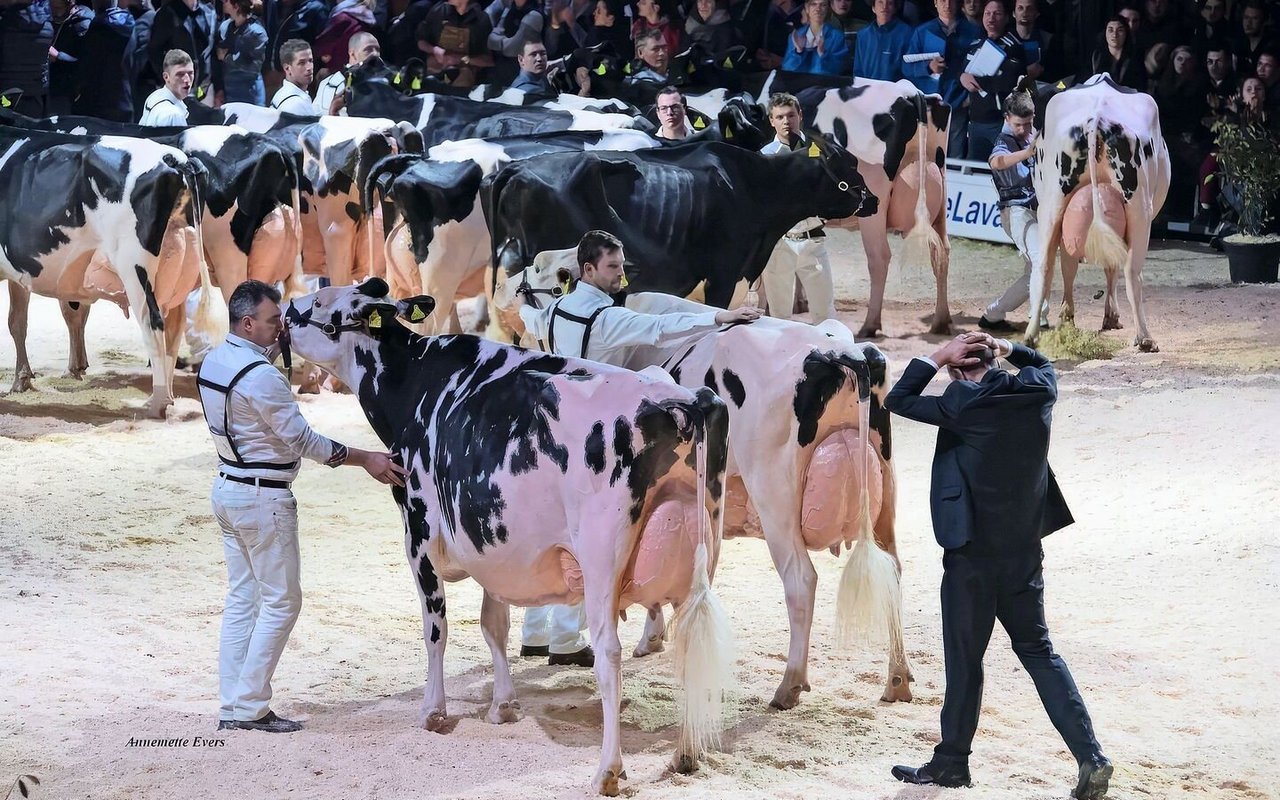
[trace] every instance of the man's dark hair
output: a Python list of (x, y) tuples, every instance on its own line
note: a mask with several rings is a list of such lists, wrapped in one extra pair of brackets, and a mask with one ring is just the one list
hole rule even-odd
[(660, 89), (657, 94), (655, 100), (655, 106), (659, 103), (662, 97), (670, 95), (675, 95), (680, 97), (683, 105), (684, 103), (683, 95), (680, 89), (675, 86), (667, 85)]
[(522, 56), (526, 56), (528, 50), (531, 45), (540, 46), (545, 46), (540, 38), (533, 38), (525, 41), (521, 47), (520, 54)]
[(770, 95), (767, 105), (767, 114), (771, 117), (775, 108), (786, 107), (790, 107), (795, 109), (797, 113), (801, 113), (801, 107), (799, 101), (794, 95), (784, 92), (777, 92)]
[(282, 65), (292, 65), (296, 57), (303, 52), (309, 52), (311, 49), (311, 45), (303, 39), (289, 39), (282, 44), (279, 51), (279, 58)]
[(264, 299), (268, 299), (277, 304), (281, 301), (281, 294), (273, 286), (258, 280), (249, 279), (239, 284), (233, 292), (228, 302), (229, 321), (232, 328), (239, 324), (244, 318), (254, 316), (258, 307)]
[(1260, 11), (1264, 21), (1269, 17), (1268, 7), (1264, 0), (1246, 0), (1241, 6), (1241, 13), (1247, 9), (1254, 9)]
[(608, 232), (601, 230), (592, 230), (583, 235), (578, 246), (577, 255), (577, 262), (580, 267), (584, 264), (597, 264), (602, 256), (606, 253), (621, 249), (623, 245), (620, 239)]

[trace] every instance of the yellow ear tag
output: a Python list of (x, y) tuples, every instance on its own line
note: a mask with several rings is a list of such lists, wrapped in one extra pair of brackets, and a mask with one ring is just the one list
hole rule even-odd
[(724, 131), (724, 139), (730, 139), (735, 138), (731, 128), (725, 128)]
[(569, 293), (571, 284), (571, 281), (567, 279), (560, 284), (560, 287), (562, 295)]
[(397, 73), (393, 80), (393, 84), (399, 86), (402, 82), (402, 74)]
[(196, 96), (197, 100), (202, 100), (206, 93), (203, 87), (198, 87), (196, 92)]
[(632, 68), (630, 63), (629, 63), (625, 65), (624, 69), (624, 73), (628, 75), (632, 74)]
[(820, 152), (816, 143), (811, 143), (811, 144), (808, 150), (808, 157), (812, 158), (816, 158), (820, 157)]
[(699, 117), (694, 120), (693, 125), (694, 129), (702, 129), (706, 127), (705, 122)]
[(0, 97), (0, 107), (6, 108), (10, 107), (12, 103), (6, 95), (5, 97)]
[(727, 56), (722, 65), (724, 68), (729, 69), (733, 67), (732, 60)]
[(422, 86), (421, 78), (415, 77), (411, 82), (411, 89), (415, 91), (420, 90)]
[(624, 273), (621, 279), (621, 288), (625, 289), (630, 284), (627, 278)]
[(382, 326), (382, 321), (379, 312), (375, 310), (368, 316), (368, 327), (372, 329), (380, 329)]
[(1063, 81), (1059, 81), (1057, 84), (1056, 88), (1060, 90), (1064, 90), (1066, 87), (1065, 88), (1065, 83)]
[(596, 74), (601, 76), (605, 75), (607, 70), (605, 65), (602, 61), (598, 66), (595, 71)]
[(415, 323), (425, 319), (426, 315), (423, 311), (421, 307), (415, 304), (412, 309), (410, 316), (410, 321)]
[(694, 71), (694, 65), (692, 64), (688, 64), (686, 69), (686, 73), (691, 75)]

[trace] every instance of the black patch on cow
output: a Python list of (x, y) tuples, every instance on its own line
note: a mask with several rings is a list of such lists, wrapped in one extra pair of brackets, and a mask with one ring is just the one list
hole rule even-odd
[(670, 374), (674, 382), (679, 383), (680, 381), (681, 370), (679, 366), (677, 366), (670, 370)]
[(1112, 123), (1105, 126), (1099, 125), (1098, 134), (1106, 146), (1111, 169), (1126, 200), (1130, 200), (1138, 186), (1138, 166), (1134, 139), (1120, 124)]
[(149, 325), (154, 330), (164, 330), (164, 320), (148, 276), (144, 268), (135, 264), (135, 270), (144, 295), (149, 315)]
[(614, 486), (626, 471), (630, 470), (635, 458), (633, 447), (631, 426), (625, 417), (620, 416), (615, 420), (614, 429), (614, 451), (616, 459), (615, 467), (610, 476), (610, 487)]
[(863, 346), (863, 355), (869, 368), (869, 380), (873, 389), (870, 396), (869, 425), (880, 437), (880, 455), (887, 462), (891, 459), (892, 449), (890, 414), (881, 403), (880, 397), (875, 390), (876, 386), (882, 391), (887, 388), (887, 361), (883, 353), (877, 348), (869, 346)]
[(1142, 144), (1141, 150), (1144, 160), (1150, 160), (1154, 155), (1154, 149), (1151, 141), (1147, 141)]
[(703, 384), (717, 394), (719, 394), (719, 388), (716, 379), (714, 369), (709, 367), (704, 377)]
[(831, 133), (837, 143), (843, 148), (847, 148), (849, 139), (847, 126), (843, 119), (836, 117), (832, 123), (832, 129)]
[(1059, 160), (1060, 182), (1060, 188), (1064, 196), (1069, 195), (1079, 184), (1080, 179), (1088, 167), (1088, 143), (1086, 129), (1081, 125), (1075, 125), (1068, 132), (1068, 145), (1062, 153), (1066, 157)]
[[(672, 401), (656, 403), (644, 398), (641, 402), (635, 418), (637, 428), (642, 436), (642, 445), (627, 476), (627, 484), (631, 494), (630, 520), (633, 524), (638, 522), (643, 511), (644, 501), (660, 475), (665, 475), (678, 460), (677, 448), (683, 441), (674, 418), (668, 409)], [(689, 404), (681, 403), (687, 410)]]
[(173, 168), (166, 166), (158, 166), (138, 178), (130, 195), (130, 203), (137, 217), (136, 227), (138, 238), (147, 252), (158, 256), (170, 219), (186, 188), (186, 177)]
[(815, 440), (819, 424), (828, 403), (842, 387), (846, 379), (846, 368), (857, 374), (867, 372), (867, 365), (863, 362), (852, 359), (847, 354), (834, 352), (810, 352), (804, 360), (804, 377), (797, 382), (793, 402), (793, 409), (799, 423), (797, 442), (802, 448)]
[(899, 97), (891, 105), (889, 111), (874, 114), (872, 118), (872, 126), (875, 136), (885, 143), (884, 169), (890, 180), (896, 178), (910, 142), (918, 130), (919, 115), (915, 103), (910, 99)]
[(946, 155), (943, 147), (939, 146), (935, 148), (934, 163), (941, 170), (945, 170)]
[(838, 89), (838, 95), (841, 100), (848, 101), (855, 99), (867, 91), (870, 88), (867, 84), (862, 86), (849, 86)]
[(945, 102), (935, 97), (926, 97), (925, 100), (928, 110), (931, 125), (939, 131), (945, 133), (947, 130), (951, 114), (951, 107)]
[(430, 642), (434, 644), (438, 642), (440, 637), (440, 631), (439, 626), (432, 622), (432, 627), (430, 637)]
[(344, 206), (344, 211), (347, 217), (354, 222), (359, 222), (362, 216), (359, 204), (349, 200)]
[(597, 476), (605, 470), (605, 450), (604, 427), (602, 422), (597, 421), (593, 426), (586, 441), (585, 454), (585, 463)]
[(731, 369), (725, 368), (722, 374), (724, 385), (729, 394), (731, 400), (738, 408), (742, 407), (745, 400), (745, 388), (740, 378)]

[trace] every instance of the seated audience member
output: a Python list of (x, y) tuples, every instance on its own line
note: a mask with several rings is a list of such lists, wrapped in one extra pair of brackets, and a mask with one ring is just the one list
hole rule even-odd
[(660, 126), (655, 135), (660, 138), (672, 140), (681, 140), (687, 138), (691, 132), (688, 125), (687, 111), (682, 93), (676, 87), (667, 86), (658, 92), (655, 104), (656, 113)]
[(519, 70), (517, 60), (526, 42), (535, 41), (541, 43), (544, 19), (537, 0), (493, 0), (486, 10), (493, 27), (488, 38), (488, 48), (493, 53), (494, 65), (489, 80), (499, 84), (511, 81)]
[(1226, 0), (1200, 0), (1200, 16), (1194, 27), (1190, 43), (1194, 52), (1203, 53), (1213, 46), (1224, 45), (1235, 37), (1235, 27), (1226, 18)]
[(270, 36), (269, 57), (271, 70), (282, 73), (283, 67), (280, 61), (280, 50), (285, 42), (294, 39), (309, 43), (315, 40), (324, 28), (329, 16), (329, 9), (326, 0), (273, 0), (264, 4), (264, 24)]
[(850, 52), (854, 51), (858, 32), (869, 25), (876, 18), (867, 0), (831, 0), (831, 15), (828, 22), (841, 29), (845, 36), (846, 44)]
[(612, 49), (614, 54), (621, 62), (633, 56), (636, 46), (633, 42), (623, 12), (622, 0), (596, 0), (593, 7), (591, 28), (588, 32), (586, 46), (593, 47), (602, 45)]
[(313, 56), (309, 43), (298, 39), (292, 39), (283, 43), (280, 49), (280, 62), (283, 68), (284, 80), (281, 86), (272, 99), (271, 106), (279, 111), (304, 116), (313, 115), (312, 97), (306, 92), (313, 80), (314, 68)]
[(1256, 72), (1257, 62), (1262, 53), (1274, 50), (1274, 39), (1265, 31), (1268, 16), (1267, 5), (1263, 0), (1246, 0), (1240, 13), (1240, 28), (1234, 41), (1235, 70), (1238, 75), (1248, 75)]
[(546, 17), (543, 32), (543, 42), (546, 46), (549, 60), (555, 60), (567, 57), (586, 44), (588, 33), (589, 17), (594, 3), (585, 4), (584, 16), (579, 16), (575, 4), (570, 0), (550, 0), (547, 4)]
[(1178, 11), (1174, 7), (1170, 0), (1145, 0), (1143, 9), (1144, 13), (1140, 37), (1134, 41), (1139, 52), (1147, 53), (1155, 44), (1164, 44), (1171, 48), (1183, 42), (1188, 32), (1184, 30)]
[(914, 55), (939, 54), (929, 60), (904, 63), (903, 73), (922, 93), (938, 93), (951, 107), (947, 153), (950, 158), (962, 159), (967, 157), (969, 108), (967, 91), (959, 80), (967, 62), (968, 50), (974, 42), (983, 39), (982, 29), (973, 27), (967, 20), (959, 18), (956, 0), (936, 0), (938, 17), (922, 24), (913, 32), (907, 52)]
[(1096, 73), (1107, 73), (1117, 84), (1144, 92), (1147, 91), (1148, 76), (1140, 58), (1136, 54), (1129, 37), (1129, 26), (1118, 14), (1107, 21), (1099, 46), (1094, 52), (1086, 69), (1076, 75), (1076, 82), (1083, 82)]
[(733, 23), (727, 10), (719, 6), (716, 0), (697, 0), (691, 8), (685, 24), (686, 37), (689, 44), (700, 44), (709, 54), (719, 54), (739, 43), (739, 34)]
[(478, 71), (493, 65), (493, 59), (488, 47), (488, 38), (492, 30), (491, 22), (478, 0), (446, 0), (435, 5), (427, 15), (417, 34), (419, 48), (427, 57), (427, 70), (434, 74), (453, 68), (459, 69), (455, 85), (466, 88), (478, 83)]
[(898, 0), (874, 0), (873, 9), (875, 21), (861, 30), (856, 37), (853, 64), (853, 76), (895, 82), (903, 77), (903, 55), (906, 51), (912, 34), (911, 28), (897, 16)]
[(682, 52), (684, 48), (684, 39), (682, 30), (679, 24), (673, 21), (664, 13), (658, 0), (636, 0), (634, 7), (636, 15), (631, 24), (631, 36), (634, 41), (638, 41), (641, 34), (651, 30), (660, 30), (666, 43), (668, 52), (673, 55)]
[(555, 94), (546, 76), (547, 68), (547, 50), (540, 40), (526, 41), (518, 58), (519, 72), (511, 87), (526, 93), (543, 94)]
[(789, 43), (792, 33), (803, 26), (803, 0), (772, 0), (766, 11), (760, 38), (760, 46), (756, 52), (756, 61), (759, 67), (764, 70), (781, 68), (785, 55), (791, 48)]
[(191, 57), (182, 50), (170, 50), (163, 59), (162, 79), (164, 85), (153, 92), (144, 102), (144, 112), (139, 125), (161, 127), (182, 126), (187, 125), (188, 111), (185, 101), (191, 92), (195, 77), (195, 68)]
[(784, 70), (817, 74), (836, 75), (849, 74), (851, 55), (846, 46), (843, 31), (826, 21), (829, 14), (829, 0), (805, 0), (803, 26), (790, 35), (782, 65)]
[(1264, 52), (1257, 58), (1256, 73), (1257, 77), (1261, 80), (1266, 89), (1265, 105), (1269, 110), (1280, 106), (1280, 57), (1272, 52)]
[[(1185, 198), (1194, 192), (1192, 181), (1209, 150), (1210, 144), (1209, 132), (1202, 123), (1208, 112), (1208, 81), (1199, 71), (1197, 60), (1190, 46), (1183, 45), (1174, 48), (1166, 69), (1154, 83), (1152, 94), (1158, 106), (1161, 131), (1169, 151), (1172, 166), (1170, 196), (1176, 198)], [(1182, 208), (1174, 207), (1172, 212), (1177, 213)]]
[(1226, 101), (1238, 92), (1238, 84), (1231, 66), (1231, 52), (1224, 47), (1215, 47), (1205, 52), (1205, 70), (1208, 77), (1208, 91), (1207, 102), (1210, 107), (1210, 111), (1216, 114), (1224, 107)]
[(669, 82), (669, 53), (663, 33), (655, 28), (640, 35), (636, 42), (636, 56), (639, 62), (630, 76), (626, 79), (627, 84), (643, 82), (665, 84)]

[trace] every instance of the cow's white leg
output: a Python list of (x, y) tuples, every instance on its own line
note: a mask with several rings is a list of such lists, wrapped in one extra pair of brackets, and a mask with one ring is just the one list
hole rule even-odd
[(77, 303), (77, 308), (73, 309), (68, 302), (61, 302), (60, 309), (68, 330), (70, 347), (67, 376), (79, 380), (83, 379), (88, 367), (88, 361), (85, 337), (85, 331), (90, 304), (86, 302)]
[[(630, 547), (620, 555), (616, 548), (623, 549), (611, 537), (600, 535), (598, 540), (611, 542), (608, 547), (584, 549), (578, 553), (584, 577), (584, 604), (595, 657), (594, 669), (602, 704), (603, 721), (601, 758), (592, 785), (599, 794), (616, 797), (619, 791), (618, 781), (624, 777), (620, 738), (621, 666), (621, 645), (617, 630), (618, 616), (618, 601), (616, 590), (619, 575), (625, 567)], [(584, 519), (600, 520), (600, 516), (584, 513)]]
[(860, 220), (859, 224), (870, 280), (870, 293), (865, 321), (857, 336), (860, 340), (876, 337), (882, 326), (882, 313), (885, 291), (891, 256), (891, 251), (887, 239), (886, 220), (887, 208), (881, 208), (873, 216)]
[[(441, 731), (447, 718), (444, 684), (444, 653), (447, 640), (447, 627), (444, 590), (425, 552), (427, 539), (425, 522), (415, 520), (413, 512), (406, 512), (406, 549), (421, 605), (424, 641), (428, 657), (427, 679), (418, 725), (430, 731)], [(414, 528), (419, 525), (424, 528), (415, 534)], [(415, 553), (414, 542), (415, 538), (420, 542)]]
[(1060, 255), (1063, 283), (1063, 295), (1060, 316), (1060, 323), (1064, 324), (1068, 323), (1075, 324), (1074, 290), (1074, 283), (1079, 269), (1079, 259), (1062, 250)]
[(1158, 347), (1148, 329), (1143, 298), (1144, 286), (1141, 272), (1149, 246), (1149, 220), (1135, 220), (1131, 217), (1129, 222), (1130, 238), (1129, 257), (1125, 265), (1126, 290), (1133, 315), (1137, 325), (1137, 331), (1134, 342), (1141, 352), (1158, 352)]
[[(807, 667), (817, 581), (817, 574), (803, 542), (798, 515), (798, 503), (762, 503), (757, 506), (763, 531), (777, 571), (783, 583), (790, 629), (790, 642), (787, 663), (782, 680), (770, 705), (783, 710), (792, 708), (799, 703), (800, 692), (811, 690), (807, 678)], [(752, 497), (763, 496), (749, 488)]]
[(633, 652), (633, 657), (640, 658), (653, 653), (661, 652), (665, 649), (664, 638), (666, 628), (662, 606), (658, 606), (655, 610), (648, 612), (643, 633)]
[(16, 356), (15, 379), (10, 391), (16, 393), (31, 390), (34, 376), (29, 363), (26, 345), (29, 307), (31, 292), (15, 281), (9, 281), (10, 305), (8, 319), (9, 330), (15, 344)]
[[(1028, 325), (1024, 337), (1024, 341), (1028, 347), (1036, 347), (1040, 332), (1040, 315), (1038, 311), (1050, 293), (1053, 279), (1054, 260), (1061, 242), (1061, 223), (1059, 219), (1049, 228), (1042, 241), (1039, 255), (1033, 263), (1030, 281), (1030, 303), (1029, 308), (1034, 310), (1029, 316)], [(1054, 209), (1041, 207), (1041, 219), (1054, 220)], [(1064, 292), (1064, 304), (1069, 295)]]
[(951, 249), (946, 230), (944, 214), (939, 213), (932, 222), (933, 226), (943, 245), (941, 251), (935, 256), (931, 254), (932, 266), (936, 284), (936, 299), (934, 319), (931, 325), (930, 333), (949, 335), (952, 329), (952, 320), (949, 308), (948, 290), (949, 261)]
[(1118, 330), (1123, 328), (1119, 317), (1116, 293), (1119, 271), (1119, 267), (1109, 267), (1105, 269), (1106, 283), (1106, 289), (1104, 303), (1104, 315), (1101, 330)]
[(494, 682), (492, 702), (487, 717), (488, 721), (495, 724), (516, 722), (519, 718), (520, 704), (516, 699), (506, 651), (507, 640), (510, 625), (508, 604), (501, 602), (485, 592), (482, 602), (481, 615), (481, 625), (484, 637), (493, 657)]

